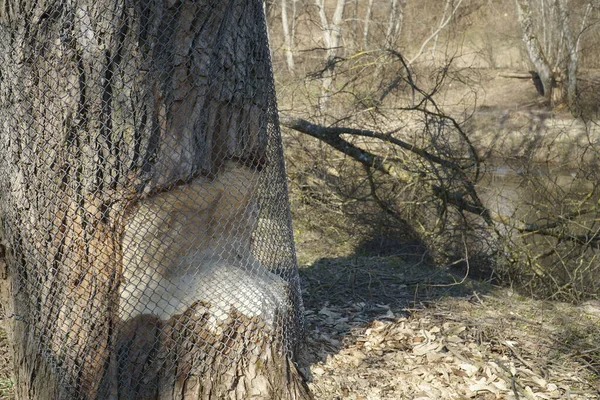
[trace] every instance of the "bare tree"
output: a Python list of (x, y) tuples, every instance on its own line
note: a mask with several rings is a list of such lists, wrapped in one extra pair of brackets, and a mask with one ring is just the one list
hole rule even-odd
[(575, 36), (572, 31), (572, 26), (575, 22), (567, 0), (542, 0), (538, 12), (532, 11), (539, 8), (532, 6), (531, 0), (515, 0), (518, 17), (521, 28), (523, 41), (527, 50), (530, 60), (539, 76), (543, 88), (543, 92), (552, 105), (568, 104), (573, 113), (578, 113), (577, 96), (577, 76), (580, 50), (579, 45), (581, 36), (587, 27), (586, 20), (591, 8), (591, 3), (587, 4), (582, 18), (580, 30)]

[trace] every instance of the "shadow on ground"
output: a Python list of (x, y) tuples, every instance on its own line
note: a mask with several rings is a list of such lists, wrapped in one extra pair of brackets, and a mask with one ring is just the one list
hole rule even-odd
[[(320, 258), (310, 265), (300, 267), (300, 273), (308, 332), (316, 330), (323, 333), (324, 337), (333, 339), (329, 350), (335, 353), (352, 328), (374, 320), (388, 320), (408, 315), (411, 310), (424, 309), (431, 303), (443, 298), (454, 297), (468, 299), (479, 293), (485, 294), (491, 287), (491, 285), (466, 278), (460, 267), (446, 268), (433, 265), (424, 246), (416, 241), (401, 243), (392, 237), (368, 239), (358, 246), (355, 254), (343, 257), (327, 258)], [(310, 362), (320, 361), (314, 358)]]
[(378, 247), (376, 241), (357, 246), (358, 252), (349, 256), (321, 259), (300, 268), (306, 319), (306, 345), (300, 356), (299, 365), (317, 399), (426, 399), (459, 398), (493, 399), (548, 398), (597, 399), (600, 394), (600, 350), (596, 347), (600, 336), (600, 302), (591, 312), (588, 305), (581, 306), (530, 299), (491, 284), (465, 277), (466, 270), (435, 267), (423, 247), (416, 243)]

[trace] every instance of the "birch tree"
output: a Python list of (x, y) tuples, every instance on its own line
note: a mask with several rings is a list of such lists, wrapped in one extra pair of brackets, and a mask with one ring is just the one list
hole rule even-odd
[(369, 0), (365, 11), (364, 21), (363, 34), (363, 49), (368, 49), (369, 47), (369, 37), (372, 13), (374, 0)]
[(323, 37), (323, 42), (326, 52), (325, 58), (326, 66), (323, 73), (322, 82), (322, 91), (319, 103), (321, 108), (325, 108), (329, 101), (333, 87), (334, 77), (335, 59), (338, 53), (342, 36), (342, 23), (346, 4), (346, 0), (337, 0), (333, 15), (329, 18), (326, 11), (325, 0), (314, 0), (318, 11)]
[[(297, 7), (298, 0), (281, 0), (281, 15), (282, 29), (285, 49), (286, 61), (288, 71), (293, 71), (295, 67), (294, 58), (295, 38)], [(291, 1), (291, 20), (288, 13), (288, 6)]]
[(402, 29), (402, 25), (404, 18), (404, 10), (407, 4), (407, 0), (391, 0), (389, 18), (386, 32), (385, 45), (390, 48), (395, 48)]
[(533, 12), (539, 7), (535, 7), (531, 0), (515, 0), (523, 41), (531, 62), (540, 78), (545, 96), (554, 107), (566, 103), (573, 113), (577, 113), (577, 74), (579, 62), (580, 39), (587, 26), (586, 21), (592, 6), (589, 2), (585, 8), (581, 22), (581, 27), (575, 36), (572, 30), (575, 23), (568, 0), (540, 0), (539, 12)]

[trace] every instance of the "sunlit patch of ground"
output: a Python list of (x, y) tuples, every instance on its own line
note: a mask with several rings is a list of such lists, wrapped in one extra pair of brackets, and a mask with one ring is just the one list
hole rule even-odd
[[(600, 393), (600, 302), (590, 302), (577, 306), (562, 303), (536, 301), (524, 298), (504, 289), (480, 287), (462, 285), (463, 293), (454, 286), (454, 292), (443, 295), (440, 291), (442, 284), (435, 283), (429, 292), (417, 288), (408, 274), (396, 282), (401, 289), (403, 278), (408, 284), (404, 285), (405, 308), (401, 309), (399, 302), (393, 305), (379, 303), (382, 297), (364, 301), (359, 298), (369, 298), (368, 281), (354, 283), (355, 302), (348, 298), (343, 278), (328, 288), (329, 293), (343, 293), (345, 303), (336, 301), (333, 295), (330, 301), (318, 305), (309, 297), (307, 303), (308, 345), (303, 357), (304, 371), (311, 380), (310, 386), (317, 399), (353, 399), (357, 400), (400, 399), (598, 399)], [(376, 264), (385, 275), (386, 266), (379, 260), (365, 258), (351, 268), (370, 271), (372, 280), (377, 280)], [(302, 274), (310, 282), (320, 281), (322, 286), (326, 275), (312, 276), (309, 269)], [(338, 266), (338, 273), (343, 277), (344, 270)], [(420, 274), (426, 273), (427, 268), (420, 268)], [(310, 295), (310, 283), (305, 293)]]

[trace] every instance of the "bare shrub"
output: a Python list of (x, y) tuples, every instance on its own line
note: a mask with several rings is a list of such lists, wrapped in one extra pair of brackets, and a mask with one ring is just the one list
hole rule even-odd
[[(591, 143), (595, 134), (591, 127), (577, 122), (572, 125), (555, 118), (537, 118), (537, 131), (519, 131), (517, 122), (512, 143), (497, 144), (489, 134), (484, 141), (471, 120), (479, 118), (478, 112), (468, 108), (470, 92), (465, 92), (468, 99), (446, 99), (447, 106), (442, 106), (435, 100), (448, 94), (449, 85), (468, 87), (476, 82), (463, 69), (455, 69), (450, 64), (441, 69), (409, 67), (398, 52), (390, 52), (382, 74), (375, 77), (365, 67), (360, 74), (350, 74), (362, 60), (345, 61), (338, 65), (336, 78), (342, 87), (327, 114), (320, 113), (312, 116), (320, 125), (298, 117), (282, 116), (283, 125), (327, 143), (331, 148), (319, 147), (319, 154), (312, 156), (314, 168), (319, 169), (321, 178), (311, 190), (319, 195), (323, 203), (335, 198), (340, 211), (356, 220), (369, 219), (385, 226), (395, 224), (407, 233), (405, 239), (419, 242), (430, 257), (439, 264), (468, 266), (473, 276), (501, 279), (518, 285), (535, 295), (575, 301), (596, 296), (598, 269), (597, 182), (598, 178), (592, 167), (597, 158)], [(511, 174), (512, 180), (498, 181), (497, 174)], [(571, 149), (561, 155), (559, 151), (549, 150), (554, 143), (558, 148)], [(568, 162), (568, 156), (576, 154), (582, 157)]]

